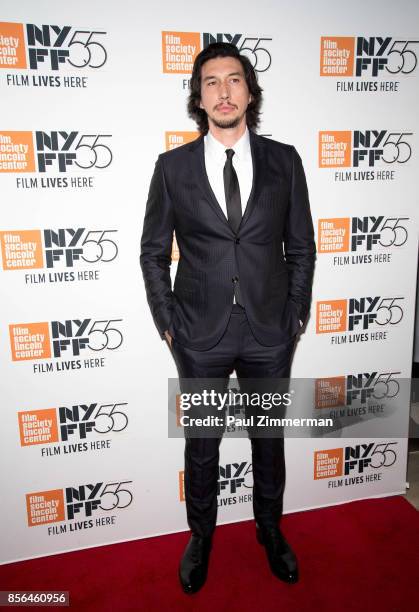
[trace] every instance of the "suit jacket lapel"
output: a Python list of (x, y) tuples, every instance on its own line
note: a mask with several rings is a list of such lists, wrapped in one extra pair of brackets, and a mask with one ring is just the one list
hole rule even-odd
[(263, 165), (263, 140), (255, 133), (249, 130), (251, 152), (253, 168), (253, 176), (252, 187), (248, 202), (239, 227), (238, 234), (244, 225), (248, 220), (254, 208), (261, 190), (261, 185)]
[(212, 189), (206, 172), (205, 163), (205, 155), (204, 136), (200, 136), (199, 138), (191, 143), (190, 147), (192, 163), (192, 170), (198, 178), (198, 183), (206, 199), (210, 204), (217, 215), (230, 229), (233, 232), (223, 211), (218, 202)]

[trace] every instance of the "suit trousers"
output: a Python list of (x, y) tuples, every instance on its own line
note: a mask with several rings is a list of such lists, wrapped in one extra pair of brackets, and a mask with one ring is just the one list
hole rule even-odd
[[(249, 379), (289, 378), (296, 336), (291, 337), (286, 343), (273, 346), (264, 346), (255, 339), (247, 319), (245, 309), (234, 303), (226, 330), (218, 343), (210, 349), (202, 351), (194, 350), (180, 344), (173, 337), (172, 344), (172, 352), (180, 379), (210, 378), (217, 380), (217, 391), (227, 391), (229, 376), (235, 369), (241, 392), (252, 391), (246, 385)], [(222, 437), (189, 437), (185, 433), (185, 466), (184, 479), (187, 520), (192, 533), (204, 537), (211, 536), (215, 528), (217, 515), (217, 487), (219, 475), (219, 448)], [(284, 437), (254, 437), (248, 432), (251, 443), (253, 480), (253, 510), (257, 524), (266, 527), (277, 526), (282, 513), (285, 482)]]

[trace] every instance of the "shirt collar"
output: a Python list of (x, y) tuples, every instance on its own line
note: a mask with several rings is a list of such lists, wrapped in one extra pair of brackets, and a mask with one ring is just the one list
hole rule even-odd
[[(225, 164), (226, 156), (225, 152), (228, 147), (227, 147), (219, 141), (208, 131), (204, 138), (205, 146), (205, 152), (219, 162)], [(234, 157), (240, 161), (244, 159), (251, 154), (250, 147), (250, 139), (247, 125), (245, 131), (238, 141), (231, 148), (236, 152)]]

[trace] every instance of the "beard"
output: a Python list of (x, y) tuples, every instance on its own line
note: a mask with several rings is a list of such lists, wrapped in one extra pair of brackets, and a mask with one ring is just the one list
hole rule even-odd
[(220, 120), (213, 117), (211, 117), (211, 121), (217, 128), (226, 129), (230, 129), (235, 128), (239, 125), (242, 120), (244, 115), (233, 118), (228, 118), (222, 119)]
[(241, 119), (241, 117), (237, 117), (234, 119), (227, 119), (223, 121), (217, 121), (219, 120), (212, 119), (213, 124), (217, 127), (223, 129), (229, 129), (237, 127), (240, 123)]

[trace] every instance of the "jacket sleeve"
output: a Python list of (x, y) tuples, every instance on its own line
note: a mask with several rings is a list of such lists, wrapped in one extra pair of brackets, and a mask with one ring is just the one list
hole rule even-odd
[(173, 294), (171, 286), (170, 267), (174, 225), (174, 219), (173, 206), (168, 193), (165, 181), (163, 163), (160, 155), (157, 160), (151, 182), (146, 206), (141, 243), (140, 263), (143, 275), (148, 303), (156, 326), (162, 338), (165, 339), (164, 332), (169, 328), (173, 307)]
[(301, 159), (295, 148), (292, 146), (292, 169), (288, 213), (284, 237), (284, 253), (288, 270), (289, 286), (288, 292), (290, 300), (296, 304), (300, 320), (304, 323), (308, 315), (312, 290), (312, 285), (316, 255), (316, 248), (314, 238), (314, 231), (310, 208), (308, 192), (305, 175)]

